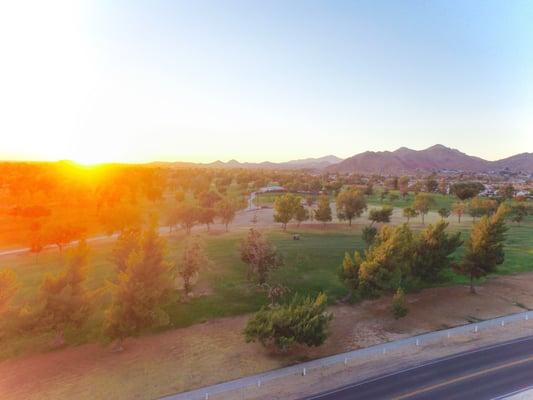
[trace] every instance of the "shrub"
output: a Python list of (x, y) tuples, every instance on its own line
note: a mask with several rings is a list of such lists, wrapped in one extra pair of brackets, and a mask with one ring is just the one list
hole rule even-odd
[(402, 288), (398, 288), (395, 295), (393, 297), (391, 310), (392, 314), (395, 319), (399, 319), (404, 317), (408, 314), (408, 309), (406, 303), (405, 296), (404, 292)]
[(264, 307), (249, 320), (245, 329), (244, 334), (247, 342), (253, 342), (258, 341), (265, 346), (273, 345), (282, 352), (289, 350), (294, 344), (302, 344), (308, 346), (319, 346), (324, 343), (329, 334), (328, 330), (329, 324), (332, 319), (332, 315), (326, 312), (327, 298), (325, 294), (321, 293), (314, 297), (304, 297), (296, 294), (288, 304)]

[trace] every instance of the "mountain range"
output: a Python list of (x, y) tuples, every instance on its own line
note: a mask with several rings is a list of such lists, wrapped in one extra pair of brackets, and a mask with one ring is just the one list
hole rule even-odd
[(270, 162), (251, 163), (247, 162), (243, 163), (233, 160), (227, 162), (217, 161), (205, 164), (179, 163), (171, 163), (177, 165), (198, 166), (220, 168), (240, 168), (293, 170), (301, 169), (330, 172), (372, 174), (376, 173), (385, 174), (399, 174), (421, 172), (435, 172), (445, 170), (451, 170), (469, 172), (485, 172), (507, 170), (515, 172), (523, 172), (533, 174), (533, 153), (523, 153), (495, 161), (491, 161), (466, 154), (456, 149), (438, 144), (423, 150), (414, 150), (402, 147), (394, 151), (368, 151), (357, 154), (344, 160), (333, 155), (316, 158), (301, 159), (278, 163)]
[(353, 156), (326, 168), (330, 172), (350, 173), (349, 172), (390, 174), (409, 173), (420, 171), (434, 171), (451, 170), (473, 172), (482, 172), (497, 171), (506, 169), (511, 171), (533, 173), (533, 153), (524, 153), (495, 161), (490, 161), (463, 153), (455, 149), (438, 144), (420, 151), (402, 147), (392, 152), (388, 151), (372, 152), (368, 151)]

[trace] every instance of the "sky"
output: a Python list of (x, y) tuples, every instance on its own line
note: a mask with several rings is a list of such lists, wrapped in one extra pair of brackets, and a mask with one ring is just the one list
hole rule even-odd
[(280, 161), (333, 154), (344, 158), (366, 150), (393, 150), (404, 145), (418, 150), (439, 143), (492, 160), (533, 149), (533, 1), (500, 1), (414, 1), (218, 1), (16, 1), (0, 4), (0, 159), (29, 160), (71, 159), (83, 163), (115, 161), (137, 162), (181, 160), (203, 162), (234, 159), (242, 161)]

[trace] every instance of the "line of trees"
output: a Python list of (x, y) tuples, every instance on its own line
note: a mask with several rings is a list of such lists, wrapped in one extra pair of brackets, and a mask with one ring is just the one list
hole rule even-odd
[[(463, 244), (460, 231), (452, 234), (447, 233), (448, 223), (442, 220), (428, 226), (419, 233), (413, 232), (407, 224), (393, 227), (385, 225), (377, 233), (371, 245), (362, 253), (357, 251), (352, 255), (346, 253), (342, 262), (340, 277), (347, 287), (352, 298), (374, 298), (386, 293), (396, 293), (396, 301), (402, 303), (403, 290), (412, 290), (426, 284), (433, 284), (442, 280), (443, 272), (452, 268), (469, 279), (471, 292), (475, 293), (474, 280), (492, 273), (504, 260), (504, 245), (506, 228), (505, 219), (509, 209), (502, 204), (491, 216), (485, 215), (475, 223), (472, 232), (465, 245), (465, 255), (459, 263), (453, 258), (454, 253)], [(393, 307), (399, 316), (398, 304)]]

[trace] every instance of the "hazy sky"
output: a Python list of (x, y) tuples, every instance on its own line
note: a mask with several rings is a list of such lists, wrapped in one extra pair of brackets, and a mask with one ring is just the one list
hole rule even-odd
[(235, 158), (244, 161), (281, 160), (330, 154), (346, 157), (365, 150), (393, 150), (401, 145), (419, 149), (438, 143), (493, 160), (533, 149), (533, 1), (241, 1), (82, 1), (4, 1), (0, 6), (0, 159), (72, 159), (83, 162), (173, 160), (208, 161)]

